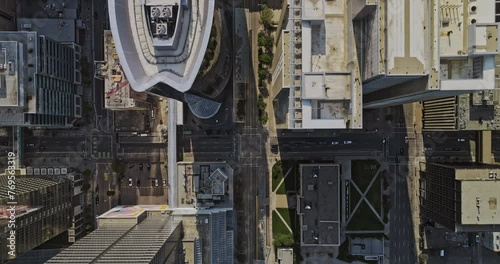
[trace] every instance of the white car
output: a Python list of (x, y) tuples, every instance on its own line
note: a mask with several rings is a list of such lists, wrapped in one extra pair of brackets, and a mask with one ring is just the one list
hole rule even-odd
[(465, 142), (465, 139), (464, 138), (460, 138), (456, 141), (461, 142)]
[(352, 141), (348, 140), (344, 141), (344, 144), (352, 144)]
[(155, 187), (158, 187), (158, 179), (155, 179)]
[(405, 136), (405, 143), (408, 144), (409, 140), (407, 136)]
[(132, 178), (129, 178), (129, 187), (132, 187)]
[(338, 145), (340, 143), (338, 141), (334, 141), (330, 144), (334, 145)]

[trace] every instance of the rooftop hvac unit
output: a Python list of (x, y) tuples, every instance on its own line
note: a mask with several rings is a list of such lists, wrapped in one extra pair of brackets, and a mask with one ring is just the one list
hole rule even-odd
[(156, 18), (160, 17), (161, 13), (161, 11), (159, 7), (153, 6), (152, 8), (151, 6), (150, 12), (151, 18)]
[(159, 35), (167, 35), (167, 25), (163, 23), (160, 23), (156, 25), (156, 33)]
[(161, 17), (166, 18), (172, 18), (172, 14), (173, 14), (172, 10), (172, 6), (163, 6), (161, 9)]

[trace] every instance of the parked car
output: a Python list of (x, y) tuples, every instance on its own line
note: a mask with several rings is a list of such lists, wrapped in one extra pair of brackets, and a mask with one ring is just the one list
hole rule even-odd
[(158, 181), (159, 183), (158, 179), (155, 179), (155, 187), (158, 187), (159, 185), (159, 184)]
[(130, 169), (136, 166), (134, 165), (136, 164), (131, 164), (131, 166), (130, 164), (128, 168)]
[(344, 141), (344, 144), (352, 144), (352, 141), (348, 140)]
[(273, 144), (272, 146), (271, 144), (271, 150), (273, 153), (277, 153), (278, 151), (278, 145), (277, 144)]
[(142, 170), (143, 170), (143, 165), (142, 161), (139, 165), (139, 169)]
[(27, 147), (35, 147), (35, 144), (31, 143), (27, 144)]
[(96, 200), (94, 201), (96, 201), (96, 205), (99, 205), (99, 196), (96, 196)]
[(408, 144), (409, 140), (407, 136), (405, 136), (405, 143)]
[(330, 144), (334, 145), (338, 145), (340, 143), (338, 141), (334, 141)]
[(476, 243), (480, 243), (480, 236), (478, 235), (476, 235), (475, 240), (476, 238)]
[(147, 163), (147, 169), (150, 170), (151, 168), (151, 167), (150, 163)]
[(129, 187), (132, 187), (132, 178), (129, 178)]
[(325, 141), (321, 141), (317, 144), (321, 145), (325, 145), (328, 143)]
[(167, 183), (166, 179), (163, 179), (163, 187), (167, 187)]
[(460, 138), (456, 141), (461, 142), (465, 142), (465, 138)]

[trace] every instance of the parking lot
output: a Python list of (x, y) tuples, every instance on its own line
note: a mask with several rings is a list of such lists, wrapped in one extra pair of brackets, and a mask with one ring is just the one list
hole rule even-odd
[(148, 162), (131, 162), (126, 164), (125, 173), (121, 189), (121, 202), (125, 205), (148, 204), (156, 205), (157, 204), (167, 204), (167, 177), (165, 164), (160, 162)]

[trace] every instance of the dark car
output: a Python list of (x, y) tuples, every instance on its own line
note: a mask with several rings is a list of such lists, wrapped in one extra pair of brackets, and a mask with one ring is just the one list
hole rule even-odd
[(400, 150), (400, 154), (403, 155), (404, 153), (404, 148), (401, 148)]
[(140, 182), (141, 184), (140, 180), (137, 180), (136, 183), (137, 186), (140, 186)]
[(271, 150), (273, 153), (277, 153), (278, 151), (278, 145), (277, 144), (273, 144), (272, 146), (271, 144)]
[(143, 168), (143, 163), (140, 163), (139, 165), (139, 169), (142, 170)]
[(99, 205), (99, 196), (96, 196), (96, 205)]
[(151, 168), (151, 166), (149, 162), (147, 165), (147, 169), (150, 170)]
[(128, 168), (130, 169), (136, 166), (133, 164), (131, 164), (131, 166), (130, 164)]

